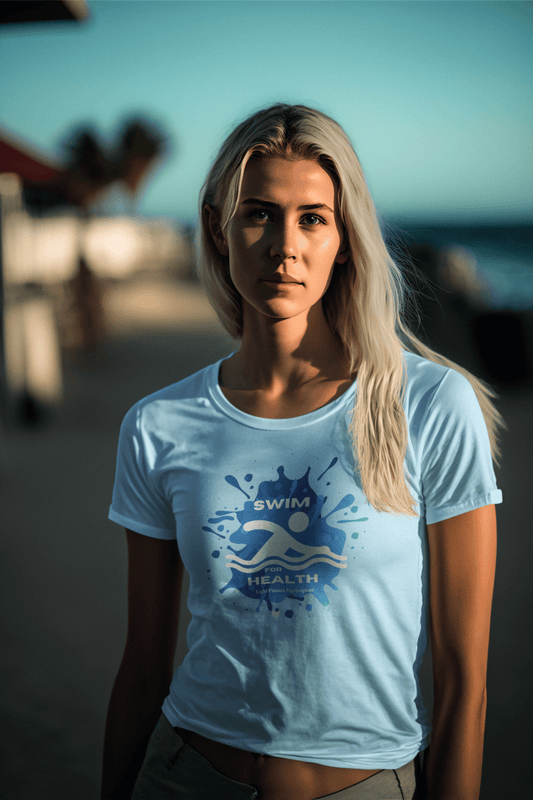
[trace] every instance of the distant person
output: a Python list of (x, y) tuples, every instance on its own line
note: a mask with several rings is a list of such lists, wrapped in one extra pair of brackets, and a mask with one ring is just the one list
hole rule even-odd
[[(402, 322), (402, 279), (385, 246), (359, 161), (342, 127), (323, 113), (301, 105), (278, 104), (257, 112), (236, 127), (223, 144), (201, 192), (197, 263), (205, 288), (226, 329), (241, 342), (234, 354), (136, 403), (123, 421), (110, 519), (126, 527), (129, 556), (129, 617), (126, 647), (111, 697), (106, 732), (102, 798), (145, 800), (279, 800), (411, 798), (478, 800), (480, 786), (486, 698), (485, 681), (496, 548), (495, 503), (501, 502), (491, 460), (500, 419), (489, 399), (490, 392), (474, 377), (421, 344)], [(172, 677), (183, 566), (190, 575), (188, 655)], [(435, 695), (433, 733), (421, 696), (419, 673), (430, 621)]]

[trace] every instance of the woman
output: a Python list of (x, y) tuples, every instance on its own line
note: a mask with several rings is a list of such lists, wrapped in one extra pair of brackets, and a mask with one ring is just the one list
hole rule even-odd
[[(241, 344), (235, 354), (137, 403), (123, 421), (110, 519), (126, 526), (129, 552), (129, 615), (127, 645), (111, 698), (107, 724), (102, 798), (294, 800), (426, 797), (430, 800), (475, 800), (479, 796), (486, 698), (485, 679), (496, 546), (495, 503), (501, 501), (491, 462), (499, 418), (482, 383), (424, 346), (402, 325), (402, 277), (385, 247), (360, 165), (344, 130), (324, 113), (302, 106), (278, 104), (252, 115), (233, 131), (222, 146), (201, 193), (197, 260), (205, 288), (225, 327)], [(435, 694), (431, 742), (421, 775), (419, 754), (429, 746), (430, 728), (420, 692), (418, 675), (430, 622)], [(183, 564), (190, 575), (188, 654), (173, 678), (172, 672)]]

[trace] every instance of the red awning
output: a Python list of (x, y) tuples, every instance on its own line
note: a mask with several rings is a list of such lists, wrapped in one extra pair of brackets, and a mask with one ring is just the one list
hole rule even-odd
[(0, 173), (7, 172), (17, 173), (24, 181), (38, 182), (51, 181), (58, 175), (58, 168), (52, 163), (41, 157), (36, 153), (32, 153), (30, 149), (21, 143), (13, 141), (11, 137), (7, 138), (4, 133), (0, 130)]

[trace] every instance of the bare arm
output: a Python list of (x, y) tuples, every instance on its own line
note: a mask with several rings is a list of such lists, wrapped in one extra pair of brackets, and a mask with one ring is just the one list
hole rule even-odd
[(430, 607), (434, 692), (433, 733), (425, 767), (428, 800), (478, 800), (480, 791), (486, 706), (486, 679), (491, 609), (496, 560), (496, 517), (494, 505), (489, 505), (428, 526), (430, 557)]
[(176, 541), (155, 539), (127, 530), (128, 556), (128, 621), (127, 638), (123, 658), (112, 690), (105, 731), (102, 789), (101, 800), (128, 800), (143, 760), (148, 740), (161, 712), (161, 706), (170, 686), (176, 642), (183, 568)]

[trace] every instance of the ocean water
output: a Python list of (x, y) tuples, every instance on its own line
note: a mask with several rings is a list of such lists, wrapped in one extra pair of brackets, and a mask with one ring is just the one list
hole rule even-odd
[(445, 288), (454, 288), (447, 284), (446, 272), (443, 266), (445, 253), (451, 253), (468, 265), (471, 277), (473, 272), (478, 284), (483, 287), (483, 292), (475, 295), (472, 285), (463, 289), (464, 299), (469, 300), (481, 311), (485, 307), (487, 311), (502, 311), (519, 312), (533, 309), (533, 223), (528, 225), (443, 225), (393, 224), (387, 230), (387, 240), (401, 249), (407, 249), (413, 254), (424, 252), (424, 259), (430, 278)]

